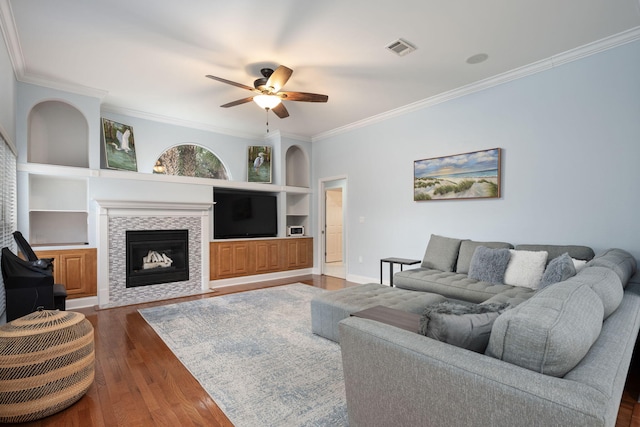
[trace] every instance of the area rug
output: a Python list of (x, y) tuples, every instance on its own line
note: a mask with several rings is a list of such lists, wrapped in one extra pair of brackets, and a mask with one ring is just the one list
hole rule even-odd
[(347, 426), (346, 406), (340, 349), (338, 344), (311, 333), (310, 300), (325, 290), (302, 284), (288, 285), (138, 310), (141, 314), (184, 365), (200, 383), (236, 427), (256, 426)]

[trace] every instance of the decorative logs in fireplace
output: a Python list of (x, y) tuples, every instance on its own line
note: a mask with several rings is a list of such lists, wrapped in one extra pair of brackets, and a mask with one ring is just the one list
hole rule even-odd
[(126, 288), (189, 280), (188, 261), (188, 230), (138, 230), (136, 231), (126, 231)]

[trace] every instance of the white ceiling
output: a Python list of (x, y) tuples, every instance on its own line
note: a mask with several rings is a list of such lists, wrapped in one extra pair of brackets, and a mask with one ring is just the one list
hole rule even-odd
[[(226, 0), (0, 0), (1, 16), (18, 79), (82, 92), (88, 88), (104, 91), (103, 108), (146, 117), (160, 117), (230, 133), (263, 135), (265, 131), (265, 112), (252, 102), (223, 110), (219, 105), (252, 95), (248, 91), (205, 78), (208, 73), (250, 86), (264, 65), (285, 65), (295, 70), (284, 90), (320, 93), (330, 96), (327, 104), (284, 101), (291, 117), (282, 120), (270, 113), (270, 128), (286, 135), (317, 138), (362, 121), (543, 60), (615, 35), (616, 40), (639, 39), (640, 9), (639, 0), (393, 0), (315, 0)], [(384, 47), (400, 37), (416, 45), (418, 49), (401, 58)], [(478, 53), (488, 53), (488, 60), (471, 66), (465, 59)]]

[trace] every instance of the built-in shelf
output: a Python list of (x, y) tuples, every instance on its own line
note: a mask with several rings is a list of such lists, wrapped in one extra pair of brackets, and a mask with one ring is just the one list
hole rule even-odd
[(309, 194), (287, 194), (287, 210), (286, 215), (309, 216)]
[(88, 212), (79, 212), (31, 211), (29, 214), (29, 240), (32, 246), (68, 246), (80, 244), (84, 245), (88, 244)]
[(88, 244), (88, 219), (87, 182), (86, 178), (71, 178), (42, 175), (29, 175), (29, 240), (32, 245), (39, 246), (83, 245)]
[(309, 181), (310, 180), (309, 173), (309, 161), (303, 150), (296, 146), (292, 146), (287, 150), (285, 163), (286, 165), (286, 186), (303, 187), (310, 188)]
[(33, 163), (79, 167), (89, 167), (89, 135), (87, 121), (83, 114), (73, 106), (61, 101), (48, 100), (35, 105), (30, 112), (28, 118), (28, 146), (27, 154), (28, 162)]

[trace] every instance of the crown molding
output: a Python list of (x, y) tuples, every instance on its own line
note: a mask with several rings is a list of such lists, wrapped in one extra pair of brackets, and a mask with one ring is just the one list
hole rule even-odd
[(101, 112), (118, 114), (163, 123), (189, 128), (207, 131), (247, 139), (264, 141), (264, 136), (225, 128), (221, 128), (198, 122), (175, 118), (167, 116), (130, 109), (120, 107), (109, 104), (103, 104), (101, 107)]
[(550, 57), (501, 74), (472, 83), (407, 105), (325, 132), (316, 135), (311, 138), (312, 142), (319, 141), (393, 118), (426, 108), (451, 100), (534, 74), (608, 50), (640, 39), (640, 27), (635, 27), (626, 31)]
[(98, 98), (101, 100), (109, 93), (107, 91), (80, 85), (53, 80), (42, 76), (33, 75), (28, 72), (18, 35), (17, 29), (9, 0), (0, 0), (0, 29), (2, 31), (14, 72), (16, 78), (19, 82), (37, 85), (67, 92)]
[(10, 60), (12, 64), (16, 78), (18, 79), (24, 74), (25, 68), (24, 58), (18, 36), (14, 18), (9, 0), (0, 0), (0, 29), (2, 32), (7, 48)]
[(96, 98), (101, 101), (108, 95), (108, 91), (104, 90), (81, 85), (58, 81), (27, 73), (25, 73), (21, 76), (17, 77), (18, 81), (23, 83), (36, 85), (52, 89), (85, 96)]

